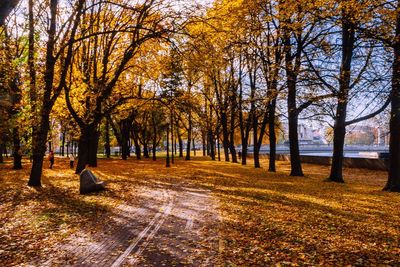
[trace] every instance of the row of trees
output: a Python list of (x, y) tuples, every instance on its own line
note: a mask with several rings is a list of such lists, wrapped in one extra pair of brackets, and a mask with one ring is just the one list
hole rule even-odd
[[(157, 147), (165, 141), (168, 148), (178, 142), (179, 156), (183, 156), (185, 146), (187, 161), (195, 139), (202, 141), (204, 149), (214, 160), (222, 154), (225, 161), (238, 162), (236, 147), (241, 144), (241, 164), (247, 164), (249, 140), (254, 142), (254, 167), (260, 167), (260, 148), (267, 141), (270, 149), (269, 171), (276, 171), (276, 146), (279, 132), (287, 120), (290, 145), (291, 176), (303, 176), (298, 137), (298, 124), (300, 119), (312, 119), (329, 124), (333, 129), (334, 152), (329, 181), (344, 182), (342, 171), (346, 127), (371, 118), (390, 109), (390, 166), (387, 190), (400, 192), (400, 170), (396, 167), (400, 162), (400, 92), (399, 76), (400, 20), (398, 1), (358, 1), (354, 0), (292, 1), (239, 0), (231, 1), (220, 0), (207, 7), (194, 5), (185, 11), (168, 1), (145, 0), (136, 2), (119, 0), (109, 1), (30, 1), (22, 1), (14, 13), (10, 12), (19, 1), (5, 1), (1, 7), (2, 35), (1, 64), (2, 96), (12, 96), (1, 105), (5, 120), (0, 121), (3, 136), (12, 136), (15, 168), (21, 168), (21, 143), (32, 148), (33, 162), (29, 185), (39, 186), (45, 152), (52, 120), (62, 129), (79, 129), (78, 134), (73, 130), (71, 136), (79, 141), (77, 174), (87, 165), (97, 167), (97, 151), (102, 138), (109, 155), (111, 130), (122, 150), (122, 159), (130, 157), (130, 146), (135, 146), (136, 157), (147, 156), (151, 146), (155, 160)], [(21, 130), (21, 121), (30, 126)]]

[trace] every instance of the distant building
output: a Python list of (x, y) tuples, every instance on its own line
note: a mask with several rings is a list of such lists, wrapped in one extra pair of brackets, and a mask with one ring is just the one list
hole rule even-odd
[[(325, 144), (327, 143), (320, 129), (314, 129), (309, 125), (303, 123), (299, 123), (298, 128), (299, 145), (316, 144)], [(281, 127), (282, 125), (283, 140), (284, 144), (289, 142), (288, 129), (288, 123), (282, 123)]]

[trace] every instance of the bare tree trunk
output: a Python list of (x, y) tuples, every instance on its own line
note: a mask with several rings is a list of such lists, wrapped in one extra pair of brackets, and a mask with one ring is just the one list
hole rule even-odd
[(191, 147), (192, 131), (192, 117), (191, 112), (189, 112), (189, 116), (188, 121), (189, 119), (189, 124), (187, 136), (186, 153), (185, 161), (186, 160), (190, 160)]
[(396, 31), (394, 46), (394, 53), (392, 81), (391, 102), (390, 131), (390, 151), (388, 180), (384, 190), (389, 191), (396, 192), (400, 192), (400, 123), (400, 1), (398, 1), (397, 4)]
[(354, 28), (346, 18), (342, 18), (343, 22), (342, 27), (342, 62), (340, 72), (340, 84), (334, 129), (333, 152), (332, 164), (329, 178), (327, 179), (330, 181), (343, 183), (344, 181), (342, 172), (344, 156), (344, 145), (346, 130), (346, 117), (348, 98), (350, 88), (351, 68), (355, 39), (355, 32)]
[(106, 157), (109, 158), (111, 157), (110, 139), (110, 135), (109, 122), (110, 121), (106, 120), (105, 125), (105, 149)]
[(64, 156), (64, 154), (65, 150), (64, 152), (65, 146), (65, 134), (67, 133), (63, 132), (62, 134), (62, 138), (61, 151), (61, 155)]
[(221, 117), (222, 135), (222, 139), (223, 147), (224, 151), (225, 161), (229, 162), (230, 161), (229, 154), (229, 135), (227, 125), (227, 116), (225, 112), (221, 112)]
[(195, 140), (193, 137), (192, 141), (193, 147), (194, 156), (196, 156), (196, 151)]
[(22, 157), (20, 143), (20, 138), (18, 126), (14, 126), (12, 131), (13, 139), (13, 168), (14, 170), (18, 170), (22, 169)]
[(78, 147), (78, 161), (75, 173), (80, 174), (86, 167), (88, 165), (92, 167), (97, 167), (97, 147), (98, 143), (99, 135), (97, 131), (97, 127), (94, 125), (89, 125), (81, 129), (81, 133), (79, 138)]
[(275, 172), (276, 170), (276, 143), (275, 122), (276, 102), (276, 98), (274, 97), (271, 101), (268, 112), (269, 112), (268, 120), (269, 128), (269, 138), (270, 148), (269, 167), (269, 171), (271, 172)]
[(212, 160), (215, 160), (215, 150), (214, 135), (211, 129), (209, 129), (208, 134), (208, 138), (210, 146), (210, 155)]
[(169, 135), (170, 125), (167, 126), (166, 142), (166, 154), (167, 152), (166, 159), (166, 166), (167, 168), (171, 166), (170, 164), (169, 149)]
[(0, 163), (4, 163), (3, 154), (4, 148), (4, 144), (2, 143), (0, 143)]

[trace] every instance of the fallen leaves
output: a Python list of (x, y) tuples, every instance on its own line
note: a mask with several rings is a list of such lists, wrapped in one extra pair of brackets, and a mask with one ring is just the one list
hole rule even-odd
[[(107, 191), (85, 196), (78, 195), (79, 179), (67, 167), (68, 161), (57, 160), (54, 170), (44, 172), (44, 187), (38, 190), (27, 187), (28, 167), (21, 171), (12, 171), (9, 164), (0, 165), (0, 262), (4, 265), (34, 263), (60, 253), (57, 249), (62, 243), (85, 231), (89, 238), (101, 230), (112, 232), (112, 226), (117, 222), (118, 212), (129, 212), (129, 204), (156, 200), (152, 194), (152, 188), (168, 187), (178, 182), (187, 183), (212, 190), (214, 198), (219, 203), (220, 223), (219, 245), (214, 249), (220, 252), (221, 265), (240, 266), (259, 265), (295, 266), (302, 265), (347, 265), (364, 266), (400, 264), (400, 195), (380, 191), (386, 181), (386, 173), (352, 169), (345, 169), (346, 185), (323, 182), (328, 172), (328, 167), (305, 165), (306, 178), (288, 177), (288, 163), (280, 162), (278, 168), (281, 172), (269, 174), (266, 170), (229, 163), (208, 161), (201, 157), (189, 162), (177, 160), (174, 168), (166, 169), (162, 160), (155, 162), (148, 160), (99, 160), (99, 167), (93, 170), (99, 177), (107, 182)], [(74, 261), (65, 254), (64, 262)]]

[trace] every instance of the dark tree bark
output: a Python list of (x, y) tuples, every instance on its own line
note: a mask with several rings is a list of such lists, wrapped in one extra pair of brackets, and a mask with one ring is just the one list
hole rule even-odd
[(217, 140), (217, 149), (218, 157), (218, 161), (221, 161), (220, 145), (220, 138), (218, 133)]
[(391, 98), (392, 100), (391, 105), (390, 128), (390, 146), (389, 167), (388, 180), (384, 190), (389, 191), (396, 192), (400, 192), (400, 1), (397, 1), (397, 8), (396, 27), (395, 38), (393, 46), (394, 52), (394, 57), (392, 71), (392, 85)]
[[(300, 35), (296, 38), (297, 42), (296, 51), (292, 55), (292, 45), (291, 31), (285, 25), (284, 30), (284, 45), (285, 63), (286, 79), (288, 91), (287, 99), (289, 136), (290, 158), (291, 169), (290, 176), (304, 176), (302, 169), (299, 147), (298, 132), (298, 119), (299, 111), (296, 104), (297, 96), (297, 79), (300, 71), (302, 48), (303, 50), (302, 43), (303, 42), (301, 32), (296, 35)], [(292, 21), (285, 21), (290, 25)]]
[(192, 141), (193, 147), (194, 156), (196, 156), (196, 151), (195, 140), (193, 137)]
[(156, 161), (156, 149), (158, 145), (158, 130), (156, 121), (154, 112), (153, 114), (152, 112), (152, 119), (153, 133), (152, 150), (152, 160), (155, 161)]
[(97, 167), (97, 156), (98, 146), (100, 134), (98, 130), (97, 129), (97, 125), (92, 127), (94, 127), (93, 133), (90, 136), (89, 142), (88, 161), (89, 162), (87, 162), (90, 167)]
[(183, 158), (183, 142), (181, 134), (180, 135), (179, 131), (177, 132), (178, 138), (179, 153), (179, 157), (182, 158)]
[[(58, 86), (56, 88), (53, 84), (54, 82), (56, 59), (54, 55), (56, 40), (56, 26), (57, 18), (58, 0), (50, 0), (50, 25), (48, 31), (48, 38), (46, 50), (46, 60), (44, 78), (44, 89), (37, 127), (33, 128), (32, 138), (33, 156), (32, 168), (28, 184), (30, 186), (41, 186), (41, 178), (43, 162), (43, 158), (45, 154), (45, 146), (49, 129), (49, 125), (50, 113), (56, 100), (65, 86), (65, 82), (72, 59), (74, 38), (79, 24), (84, 2), (84, 0), (79, 0), (77, 4), (77, 10), (68, 40), (68, 44), (66, 54), (61, 69), (61, 73)], [(33, 16), (32, 12), (29, 17)]]
[[(232, 108), (230, 122), (229, 142), (229, 145), (228, 145), (230, 153), (232, 158), (232, 162), (234, 163), (238, 163), (236, 150), (234, 142), (235, 126), (235, 112), (233, 108), (232, 106)], [(215, 145), (213, 141), (214, 146), (215, 148)]]
[(206, 156), (207, 149), (206, 134), (205, 135), (204, 131), (202, 131), (202, 144), (203, 156)]
[(78, 161), (75, 173), (80, 174), (86, 167), (88, 165), (92, 167), (97, 167), (97, 148), (99, 136), (96, 125), (88, 125), (87, 127), (81, 128), (81, 133), (79, 138), (78, 147)]
[[(215, 160), (215, 148), (214, 135), (211, 129), (209, 129), (208, 134), (208, 140), (210, 147), (210, 155), (212, 160)], [(194, 143), (194, 138), (193, 140), (193, 145)], [(194, 144), (193, 147), (195, 147)]]
[(147, 141), (144, 141), (143, 144), (143, 154), (144, 158), (150, 158), (149, 154), (148, 145)]
[(271, 172), (275, 172), (276, 170), (276, 143), (275, 122), (276, 102), (276, 97), (272, 97), (274, 98), (270, 101), (269, 108), (268, 112), (269, 112), (268, 118), (269, 132), (270, 153), (269, 162), (269, 171)]
[(331, 170), (328, 179), (330, 181), (342, 183), (344, 182), (342, 171), (343, 167), (344, 151), (344, 145), (346, 129), (346, 117), (351, 75), (351, 66), (353, 55), (355, 40), (355, 30), (353, 25), (346, 19), (346, 15), (343, 13), (342, 24), (342, 55), (340, 73), (338, 100), (334, 129), (333, 154)]
[[(250, 133), (251, 129), (258, 126), (258, 122), (256, 116), (255, 106), (256, 100), (255, 101), (256, 85), (256, 77), (258, 69), (254, 65), (254, 61), (255, 62), (254, 58), (248, 55), (247, 59), (247, 63), (249, 70), (248, 74), (249, 78), (250, 86), (250, 110), (247, 115), (247, 119), (244, 119), (243, 104), (243, 85), (241, 75), (240, 73), (239, 78), (239, 106), (238, 104), (239, 112), (239, 117), (240, 129), (242, 145), (242, 150), (241, 152), (242, 156), (241, 161), (242, 165), (246, 165), (247, 163), (248, 148), (249, 142)], [(259, 166), (259, 159), (257, 153), (256, 157), (255, 162), (257, 161)], [(257, 131), (254, 135), (257, 136)]]
[(105, 153), (107, 158), (110, 158), (111, 156), (110, 139), (110, 131), (109, 127), (110, 123), (109, 124), (108, 118), (105, 123)]
[(61, 151), (61, 155), (64, 156), (65, 142), (65, 134), (67, 133), (63, 132), (62, 135)]
[(2, 143), (0, 143), (0, 163), (4, 163), (3, 155), (4, 149), (4, 144)]
[(166, 141), (166, 166), (167, 168), (171, 166), (170, 163), (169, 148), (169, 135), (170, 125), (167, 126)]
[(130, 148), (129, 144), (130, 136), (132, 122), (133, 121), (128, 118), (129, 119), (125, 119), (120, 122), (120, 131), (121, 137), (120, 135), (121, 141), (122, 159), (126, 161), (129, 156)]
[(170, 119), (171, 123), (170, 124), (171, 130), (170, 128), (171, 140), (171, 163), (174, 164), (174, 150), (175, 146), (174, 141), (174, 118), (172, 109), (171, 108)]
[(13, 168), (14, 170), (18, 170), (22, 169), (22, 158), (20, 141), (19, 128), (18, 126), (14, 126), (12, 131), (13, 139)]
[(225, 161), (229, 162), (230, 161), (229, 152), (229, 135), (227, 121), (227, 115), (225, 112), (221, 112), (221, 117), (222, 135), (222, 139), (223, 147), (224, 151)]
[[(22, 161), (21, 144), (19, 126), (17, 123), (17, 125), (13, 126), (12, 130), (13, 148), (13, 169), (16, 170), (22, 169)], [(20, 108), (19, 108), (21, 101), (21, 93), (20, 89), (18, 85), (18, 79), (16, 76), (11, 83), (12, 95), (12, 101), (13, 109), (11, 113), (14, 116), (18, 114)]]
[(137, 160), (140, 160), (141, 158), (141, 146), (139, 140), (138, 133), (137, 135), (138, 130), (137, 132), (137, 128), (135, 125), (134, 128), (132, 132), (132, 138), (134, 142), (135, 149), (135, 153)]
[(259, 152), (258, 141), (258, 120), (257, 115), (255, 112), (252, 114), (253, 136), (253, 153), (254, 167), (256, 168), (260, 168)]
[(190, 160), (191, 148), (192, 130), (192, 115), (190, 111), (189, 113), (188, 120), (189, 125), (187, 135), (186, 152), (185, 160)]

